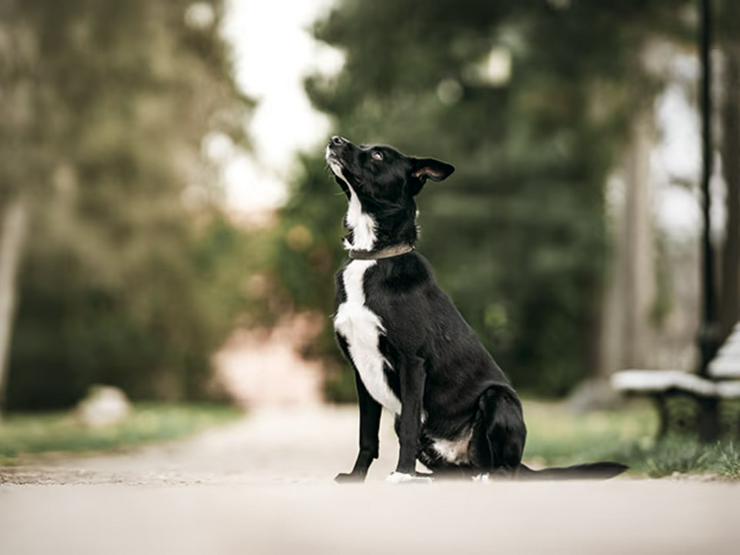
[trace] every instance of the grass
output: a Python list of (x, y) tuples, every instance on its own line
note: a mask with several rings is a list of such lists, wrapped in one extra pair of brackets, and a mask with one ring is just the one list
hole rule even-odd
[(681, 475), (706, 475), (720, 479), (740, 480), (740, 442), (729, 440), (721, 441), (711, 445), (701, 444), (690, 436), (671, 435), (665, 440), (656, 443), (657, 416), (649, 402), (633, 402), (618, 410), (596, 412), (585, 415), (574, 414), (562, 403), (546, 402), (528, 399), (524, 401), (525, 415), (528, 425), (528, 437), (524, 460), (538, 466), (566, 465), (603, 460), (617, 461), (630, 465), (630, 474), (654, 477)]
[(37, 414), (12, 414), (0, 421), (0, 465), (16, 464), (21, 460), (35, 455), (55, 453), (78, 453), (120, 450), (144, 444), (179, 439), (195, 433), (209, 427), (231, 421), (240, 416), (238, 410), (227, 406), (188, 404), (173, 405), (157, 404), (136, 404), (128, 418), (120, 424), (103, 428), (89, 428), (80, 423), (73, 412), (64, 412)]
[[(536, 466), (557, 466), (604, 460), (611, 460), (629, 464), (631, 475), (657, 477), (684, 475), (708, 475), (719, 479), (740, 480), (740, 443), (727, 440), (711, 445), (703, 445), (691, 438), (673, 435), (667, 440), (656, 443), (657, 416), (649, 402), (633, 402), (617, 410), (602, 411), (581, 415), (574, 414), (562, 403), (525, 399), (524, 404), (528, 428), (528, 437), (525, 461)], [(80, 453), (122, 450), (144, 444), (180, 439), (207, 428), (234, 420), (241, 414), (234, 408), (218, 405), (187, 405), (137, 404), (127, 420), (116, 426), (94, 429), (84, 427), (71, 412), (25, 415), (11, 415), (0, 422), (0, 465), (13, 465), (37, 455), (56, 453)]]

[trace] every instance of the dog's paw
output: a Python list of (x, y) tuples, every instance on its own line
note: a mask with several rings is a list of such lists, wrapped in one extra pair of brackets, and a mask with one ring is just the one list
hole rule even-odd
[(489, 473), (482, 473), (472, 477), (472, 481), (477, 482), (485, 483), (489, 483), (490, 482), (490, 478)]
[(364, 477), (356, 474), (348, 473), (339, 473), (334, 479), (335, 482), (340, 483), (360, 483), (364, 481)]
[(427, 476), (422, 476), (402, 473), (400, 472), (393, 472), (386, 478), (386, 482), (393, 484), (405, 484), (409, 483), (420, 484), (427, 484), (432, 483), (432, 479)]

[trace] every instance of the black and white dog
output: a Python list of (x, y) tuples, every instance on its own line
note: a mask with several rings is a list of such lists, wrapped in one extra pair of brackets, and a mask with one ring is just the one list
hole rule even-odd
[[(395, 414), (400, 450), (397, 468), (387, 479), (393, 483), (431, 480), (415, 472), (417, 458), (435, 474), (447, 472), (470, 477), (492, 473), (513, 476), (536, 474), (521, 463), (526, 434), (521, 402), (506, 376), (487, 351), (446, 294), (436, 285), (429, 263), (414, 250), (417, 234), (415, 197), (428, 179), (442, 181), (455, 171), (452, 165), (429, 158), (408, 157), (388, 146), (359, 146), (335, 135), (326, 148), (326, 161), (350, 203), (344, 222), (349, 231), (345, 241), (350, 260), (337, 274), (337, 309), (333, 320), (339, 347), (354, 369), (360, 414), (359, 453), (351, 473), (337, 475), (337, 481), (362, 481), (378, 452), (380, 415), (383, 407)], [(599, 463), (535, 472), (541, 477), (612, 477), (627, 468), (616, 463)]]

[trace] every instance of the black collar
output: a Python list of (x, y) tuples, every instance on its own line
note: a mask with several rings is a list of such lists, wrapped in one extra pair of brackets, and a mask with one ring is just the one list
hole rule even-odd
[(356, 260), (375, 260), (395, 257), (410, 253), (416, 248), (414, 246), (406, 243), (394, 245), (378, 250), (374, 250), (370, 251), (366, 250), (349, 250), (348, 254), (351, 259)]

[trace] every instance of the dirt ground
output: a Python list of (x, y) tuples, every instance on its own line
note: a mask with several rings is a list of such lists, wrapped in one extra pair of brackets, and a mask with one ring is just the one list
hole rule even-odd
[(306, 407), (299, 409), (264, 409), (228, 427), (210, 431), (184, 443), (153, 447), (126, 454), (50, 460), (37, 464), (0, 469), (0, 553), (124, 553), (369, 553), (613, 553), (736, 553), (740, 552), (740, 485), (717, 482), (620, 479), (606, 482), (492, 483), (435, 483), (431, 485), (395, 486), (382, 481), (392, 469), (398, 449), (386, 418), (380, 457), (365, 485), (339, 486), (330, 479), (351, 466), (356, 443), (356, 414), (350, 409)]

